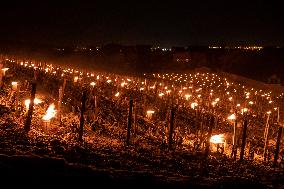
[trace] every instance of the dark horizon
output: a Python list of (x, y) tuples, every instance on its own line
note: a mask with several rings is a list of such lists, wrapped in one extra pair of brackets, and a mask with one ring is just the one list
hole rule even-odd
[(278, 46), (284, 46), (284, 18), (281, 14), (281, 7), (279, 2), (272, 2), (254, 1), (244, 2), (240, 1), (234, 2), (208, 2), (204, 3), (200, 2), (179, 1), (171, 4), (167, 2), (149, 2), (145, 1), (141, 2), (107, 2), (89, 1), (81, 2), (77, 1), (67, 2), (49, 2), (26, 1), (24, 2), (4, 2), (0, 14), (1, 27), (0, 34), (0, 42), (5, 41), (10, 41), (39, 44), (62, 45), (94, 45), (112, 43), (117, 43), (125, 45), (148, 44), (158, 45), (163, 47), (197, 45), (226, 45), (230, 46), (241, 45)]

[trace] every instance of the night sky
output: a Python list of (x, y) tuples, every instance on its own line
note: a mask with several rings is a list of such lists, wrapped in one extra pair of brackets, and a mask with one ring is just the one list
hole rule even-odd
[(217, 0), (213, 1), (160, 1), (105, 1), (100, 2), (96, 1), (49, 2), (45, 1), (1, 2), (0, 19), (0, 40), (10, 41), (18, 41), (28, 43), (38, 43), (60, 45), (75, 45), (79, 44), (98, 45), (109, 43), (111, 42), (131, 45), (136, 44), (149, 44), (158, 45), (166, 47), (176, 46), (224, 44), (229, 45), (250, 44), (263, 45), (284, 45), (284, 25), (283, 6), (281, 6), (281, 1), (255, 1), (251, 0), (241, 1), (221, 1)]

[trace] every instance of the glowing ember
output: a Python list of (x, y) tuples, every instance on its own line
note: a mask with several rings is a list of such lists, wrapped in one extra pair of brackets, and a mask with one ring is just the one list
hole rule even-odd
[(47, 121), (54, 117), (56, 116), (54, 115), (58, 112), (55, 110), (55, 105), (53, 104), (51, 104), (48, 108), (45, 115), (44, 115), (42, 119)]
[(214, 135), (210, 138), (210, 142), (212, 143), (219, 144), (225, 143), (224, 134), (220, 134), (218, 135)]
[(114, 95), (117, 97), (118, 97), (120, 93), (118, 92)]
[(95, 86), (97, 84), (95, 82), (91, 82), (90, 84), (91, 86)]

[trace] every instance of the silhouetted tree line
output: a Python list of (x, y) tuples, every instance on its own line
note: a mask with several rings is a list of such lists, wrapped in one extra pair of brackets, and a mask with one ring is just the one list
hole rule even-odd
[[(82, 50), (77, 51), (75, 47), (63, 46), (59, 48), (46, 45), (41, 46), (31, 45), (29, 46), (21, 44), (14, 45), (2, 44), (0, 48), (1, 54), (7, 54), (15, 56), (16, 58), (29, 59), (62, 65), (69, 65), (78, 68), (87, 70), (91, 68), (100, 71), (107, 71), (115, 73), (139, 74), (147, 72), (165, 72), (169, 71), (176, 72), (184, 72), (199, 67), (207, 67), (214, 71), (219, 70), (244, 76), (253, 79), (266, 82), (272, 75), (276, 75), (280, 80), (283, 85), (284, 82), (284, 49), (268, 47), (258, 51), (247, 50), (217, 49), (209, 49), (206, 47), (201, 47), (175, 48), (171, 51), (152, 50), (150, 45), (125, 46), (118, 44), (107, 44), (98, 49), (92, 45)], [(191, 57), (189, 63), (178, 63), (173, 60), (173, 54), (176, 51), (185, 51), (189, 52)]]

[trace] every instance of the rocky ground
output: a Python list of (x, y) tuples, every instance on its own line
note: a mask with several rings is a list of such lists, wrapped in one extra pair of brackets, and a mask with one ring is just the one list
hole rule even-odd
[(239, 162), (217, 154), (211, 154), (206, 160), (202, 153), (193, 153), (183, 149), (169, 150), (160, 146), (156, 146), (152, 144), (137, 145), (133, 144), (126, 146), (123, 141), (119, 141), (100, 135), (96, 135), (91, 143), (87, 141), (80, 143), (70, 137), (69, 139), (57, 136), (40, 134), (33, 130), (27, 135), (21, 126), (13, 122), (8, 114), (1, 117), (0, 128), (0, 169), (1, 175), (6, 176), (28, 177), (36, 182), (40, 180), (41, 185), (51, 186), (55, 181), (69, 187), (88, 185), (88, 183), (96, 185), (128, 187), (160, 187), (183, 188), (193, 187), (194, 188), (238, 188), (242, 187), (267, 188), (282, 188), (284, 181), (283, 170), (273, 169), (270, 165), (249, 161)]

